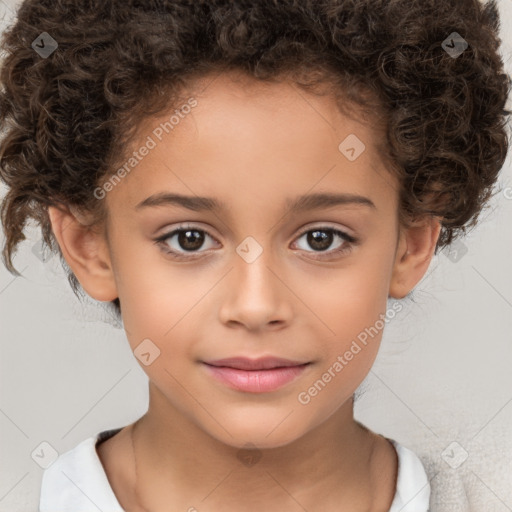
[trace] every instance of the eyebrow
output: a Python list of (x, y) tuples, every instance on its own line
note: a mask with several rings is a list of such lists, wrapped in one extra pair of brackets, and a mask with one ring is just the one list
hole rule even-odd
[[(371, 199), (360, 195), (348, 193), (335, 194), (331, 193), (318, 193), (299, 196), (294, 199), (287, 199), (285, 205), (289, 213), (293, 213), (342, 205), (349, 205), (366, 206), (376, 210), (377, 208)], [(189, 196), (173, 193), (162, 192), (150, 196), (136, 205), (135, 209), (138, 210), (149, 207), (155, 207), (169, 205), (174, 205), (194, 211), (218, 211), (223, 209), (224, 205), (214, 198), (197, 196)]]

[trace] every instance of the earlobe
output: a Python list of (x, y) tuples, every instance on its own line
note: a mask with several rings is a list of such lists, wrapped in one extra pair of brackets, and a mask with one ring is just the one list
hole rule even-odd
[(87, 294), (98, 301), (111, 301), (118, 297), (114, 274), (112, 268), (109, 250), (103, 235), (95, 231), (88, 226), (87, 218), (79, 213), (76, 209), (71, 210), (64, 207), (49, 207), (48, 212), (53, 232), (68, 265)]
[(430, 264), (440, 232), (441, 225), (438, 219), (434, 217), (431, 217), (426, 220), (403, 230), (400, 234), (400, 238), (395, 258), (388, 296), (399, 299), (405, 297), (417, 284), (422, 278), (426, 272)]

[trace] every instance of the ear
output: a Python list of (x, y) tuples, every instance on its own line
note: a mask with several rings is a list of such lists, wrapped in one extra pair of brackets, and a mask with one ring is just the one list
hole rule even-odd
[(118, 297), (117, 290), (111, 263), (109, 248), (104, 234), (92, 228), (89, 224), (90, 220), (75, 208), (59, 207), (49, 207), (48, 212), (53, 232), (57, 240), (65, 260), (87, 294), (98, 301), (112, 301)]
[(441, 229), (441, 225), (438, 219), (434, 217), (428, 217), (427, 219), (416, 223), (409, 227), (401, 230), (390, 283), (389, 296), (395, 298), (403, 298), (411, 291), (422, 278), (429, 267)]

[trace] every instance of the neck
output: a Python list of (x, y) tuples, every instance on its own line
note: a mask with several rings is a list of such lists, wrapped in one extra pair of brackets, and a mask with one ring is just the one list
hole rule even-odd
[(135, 493), (142, 509), (150, 512), (172, 509), (193, 510), (207, 506), (207, 510), (288, 510), (293, 502), (299, 511), (300, 506), (308, 510), (324, 504), (323, 510), (340, 510), (342, 503), (351, 504), (356, 503), (370, 510), (379, 475), (375, 474), (374, 454), (377, 436), (353, 419), (353, 399), (343, 404), (326, 422), (311, 429), (303, 436), (284, 446), (261, 449), (254, 445), (231, 446), (217, 440), (172, 408), (158, 389), (150, 386), (150, 406), (147, 413), (137, 422), (132, 434), (134, 466), (136, 473)]

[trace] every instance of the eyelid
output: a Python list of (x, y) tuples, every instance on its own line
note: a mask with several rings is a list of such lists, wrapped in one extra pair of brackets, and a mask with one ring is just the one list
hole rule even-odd
[(323, 229), (327, 229), (343, 233), (347, 237), (356, 240), (356, 237), (350, 233), (351, 230), (337, 225), (333, 225), (328, 222), (319, 222), (312, 226), (309, 225), (298, 232), (294, 239), (316, 229), (320, 230)]
[(324, 251), (306, 251), (298, 248), (301, 257), (303, 257), (302, 253), (304, 252), (308, 254), (307, 258), (310, 260), (315, 260), (319, 261), (331, 258), (341, 257), (347, 255), (353, 250), (353, 248), (359, 244), (359, 239), (344, 230), (337, 227), (326, 224), (323, 224), (306, 228), (297, 235), (293, 240), (298, 240), (308, 233), (316, 230), (323, 231), (330, 231), (343, 240), (341, 247)]
[(194, 230), (202, 232), (213, 240), (218, 244), (220, 244), (216, 237), (210, 234), (208, 230), (201, 227), (193, 223), (185, 223), (178, 224), (178, 225), (172, 228), (168, 228), (164, 233), (154, 238), (154, 244), (165, 246), (164, 252), (172, 257), (176, 259), (189, 260), (197, 259), (204, 255), (208, 254), (210, 250), (186, 252), (179, 252), (169, 248), (165, 241), (173, 237), (180, 232), (188, 230)]
[[(188, 223), (185, 222), (177, 225), (176, 227), (170, 228), (164, 233), (154, 239), (154, 243), (158, 245), (164, 245), (167, 247), (163, 252), (178, 260), (196, 260), (204, 256), (211, 254), (211, 249), (201, 251), (181, 252), (170, 249), (165, 240), (173, 237), (181, 231), (192, 230), (200, 231), (212, 239), (218, 244), (220, 243), (215, 236), (211, 235), (209, 231), (192, 222)], [(342, 239), (344, 243), (341, 248), (327, 250), (327, 251), (303, 251), (312, 254), (317, 254), (311, 259), (320, 259), (339, 254), (343, 254), (351, 250), (353, 246), (358, 245), (359, 239), (349, 233), (344, 229), (325, 223), (318, 222), (317, 225), (303, 227), (299, 233), (294, 236), (293, 241), (295, 241), (311, 231), (320, 230), (331, 231)], [(302, 253), (303, 250), (299, 249)]]

